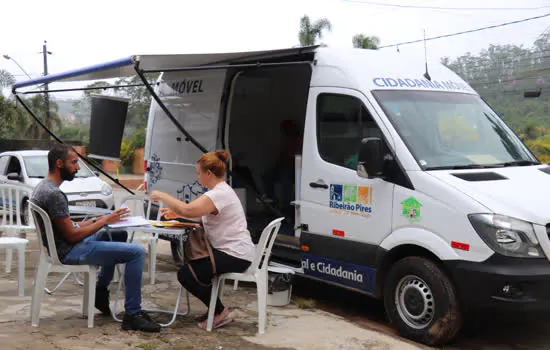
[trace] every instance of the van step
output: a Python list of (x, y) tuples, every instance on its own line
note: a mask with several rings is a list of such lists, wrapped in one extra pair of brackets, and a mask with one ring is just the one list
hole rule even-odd
[(274, 243), (272, 250), (271, 257), (271, 261), (290, 266), (299, 268), (301, 265), (301, 252), (299, 242), (299, 238), (291, 236), (282, 235), (278, 235)]

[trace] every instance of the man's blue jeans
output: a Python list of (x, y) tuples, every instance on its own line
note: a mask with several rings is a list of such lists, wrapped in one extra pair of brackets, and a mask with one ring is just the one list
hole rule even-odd
[(141, 311), (141, 298), (142, 276), (145, 257), (145, 250), (141, 245), (134, 243), (127, 243), (127, 232), (123, 230), (109, 230), (112, 240), (105, 229), (101, 230), (77, 243), (63, 259), (63, 264), (74, 265), (98, 265), (102, 267), (100, 271), (97, 283), (98, 286), (108, 286), (114, 275), (114, 269), (116, 264), (126, 264), (124, 279), (125, 287), (125, 313), (132, 314)]

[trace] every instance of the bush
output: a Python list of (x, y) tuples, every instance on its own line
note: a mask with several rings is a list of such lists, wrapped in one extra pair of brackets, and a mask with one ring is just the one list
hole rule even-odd
[(121, 145), (120, 153), (121, 165), (124, 166), (131, 166), (132, 164), (135, 148), (132, 141), (126, 140), (123, 139)]

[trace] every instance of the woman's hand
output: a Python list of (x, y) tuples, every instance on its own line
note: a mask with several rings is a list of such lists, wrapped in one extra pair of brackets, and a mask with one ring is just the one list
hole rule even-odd
[(179, 217), (179, 215), (173, 211), (168, 208), (160, 208), (161, 217), (163, 217), (169, 220), (169, 219), (173, 219)]
[(151, 192), (150, 197), (154, 202), (161, 201), (162, 201), (165, 195), (167, 195), (167, 193), (155, 190)]

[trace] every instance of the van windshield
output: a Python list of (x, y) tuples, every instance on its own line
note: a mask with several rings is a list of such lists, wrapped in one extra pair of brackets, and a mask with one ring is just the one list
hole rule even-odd
[[(28, 178), (44, 178), (48, 173), (48, 160), (47, 155), (39, 156), (25, 156), (23, 157), (25, 164)], [(96, 175), (79, 159), (80, 170), (76, 173), (75, 177), (80, 178), (87, 178)]]
[(426, 170), (449, 169), (460, 169), (539, 164), (537, 160), (522, 142), (490, 108), (478, 95), (445, 92), (405, 91), (395, 91), (379, 90), (372, 93), (422, 168)]

